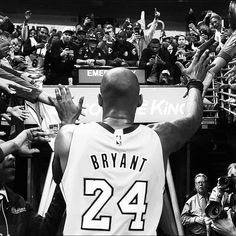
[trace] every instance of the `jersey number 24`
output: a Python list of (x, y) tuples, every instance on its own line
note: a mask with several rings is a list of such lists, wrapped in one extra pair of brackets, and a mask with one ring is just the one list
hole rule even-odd
[[(96, 196), (96, 190), (101, 191), (96, 198), (90, 206), (84, 213), (82, 216), (82, 223), (81, 228), (85, 230), (99, 230), (110, 231), (112, 216), (106, 216), (99, 214), (102, 209), (109, 201), (112, 198), (114, 190), (112, 186), (104, 179), (91, 179), (86, 178), (84, 181), (84, 196)], [(146, 212), (147, 205), (146, 201), (147, 185), (147, 181), (138, 181), (137, 179), (119, 201), (117, 203), (119, 209), (121, 214), (134, 215), (130, 222), (129, 230), (140, 231), (144, 229), (145, 220), (143, 216)]]

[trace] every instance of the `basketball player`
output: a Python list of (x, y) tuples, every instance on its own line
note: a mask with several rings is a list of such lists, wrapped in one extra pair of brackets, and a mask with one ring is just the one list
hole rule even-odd
[[(203, 87), (202, 82), (209, 67), (208, 50), (201, 55), (198, 50), (192, 63), (184, 72), (190, 80), (188, 84), (188, 94), (185, 117), (174, 121), (155, 125), (151, 128), (143, 125), (133, 124), (137, 107), (142, 106), (142, 97), (136, 75), (126, 68), (115, 68), (108, 71), (102, 79), (98, 101), (103, 110), (103, 121), (77, 125), (66, 125), (61, 128), (55, 141), (55, 158), (53, 164), (54, 179), (57, 183), (61, 183), (61, 187), (66, 203), (66, 217), (63, 235), (156, 235), (156, 231), (162, 211), (166, 164), (169, 154), (181, 148), (184, 144), (196, 131), (200, 125), (202, 117), (202, 93)], [(56, 97), (59, 103), (63, 104), (64, 97), (70, 96), (68, 89), (64, 90), (60, 88), (61, 95), (58, 91)]]

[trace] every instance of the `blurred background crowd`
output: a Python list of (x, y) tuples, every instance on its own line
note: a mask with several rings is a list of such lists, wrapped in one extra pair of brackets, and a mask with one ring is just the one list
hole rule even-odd
[[(204, 42), (212, 37), (216, 42), (215, 47), (211, 49), (212, 58), (214, 58), (227, 40), (231, 33), (230, 29), (224, 25), (224, 21), (220, 15), (210, 10), (203, 11), (200, 16), (196, 16), (193, 9), (191, 7), (185, 19), (186, 25), (186, 32), (176, 35), (169, 35), (165, 31), (165, 23), (161, 20), (161, 13), (155, 9), (153, 16), (153, 20), (150, 24), (145, 24), (145, 15), (141, 13), (140, 20), (135, 21), (128, 17), (122, 23), (113, 25), (108, 22), (104, 24), (97, 24), (93, 13), (86, 15), (74, 26), (68, 26), (59, 30), (54, 27), (50, 29), (45, 26), (36, 26), (29, 24), (33, 16), (30, 10), (24, 13), (25, 21), (20, 25), (14, 25), (8, 17), (2, 17), (2, 27), (8, 27), (6, 31), (2, 34), (2, 41), (7, 40), (10, 44), (10, 50), (1, 60), (4, 65), (18, 71), (21, 73), (30, 72), (36, 83), (38, 78), (45, 84), (55, 85), (56, 84), (77, 84), (78, 82), (74, 68), (75, 65), (85, 67), (115, 67), (120, 66), (141, 68), (145, 70), (146, 84), (171, 85), (180, 85), (185, 83), (181, 77), (180, 71), (174, 62), (179, 61), (185, 65), (190, 62), (197, 48)], [(157, 33), (156, 28), (161, 28), (159, 36)]]

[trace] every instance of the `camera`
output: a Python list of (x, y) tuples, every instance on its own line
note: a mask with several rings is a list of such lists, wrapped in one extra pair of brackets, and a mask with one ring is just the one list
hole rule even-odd
[[(225, 218), (227, 217), (227, 213), (224, 208), (231, 208), (235, 206), (236, 206), (236, 187), (235, 189), (236, 177), (234, 176), (223, 176), (218, 178), (217, 182), (217, 186), (213, 188), (209, 198), (209, 201), (205, 209), (206, 216), (212, 219), (220, 219)], [(234, 219), (236, 217), (236, 213), (235, 215)], [(236, 223), (235, 221), (234, 224)]]

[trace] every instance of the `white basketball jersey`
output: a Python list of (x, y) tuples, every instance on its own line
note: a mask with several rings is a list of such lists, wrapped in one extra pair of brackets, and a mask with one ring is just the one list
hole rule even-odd
[(67, 207), (66, 209), (67, 213), (63, 235), (156, 235), (156, 231), (162, 211), (165, 178), (162, 148), (159, 136), (151, 129), (143, 125), (135, 126), (122, 130), (114, 130), (108, 125), (93, 122), (86, 124), (80, 124), (75, 128), (72, 139), (67, 166), (64, 173), (61, 186)]

